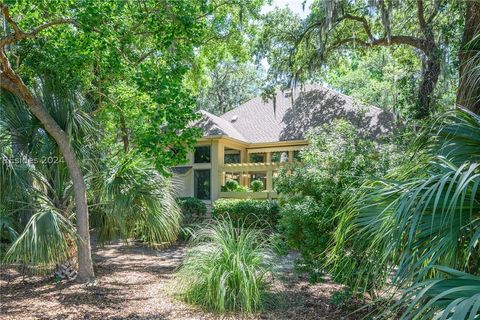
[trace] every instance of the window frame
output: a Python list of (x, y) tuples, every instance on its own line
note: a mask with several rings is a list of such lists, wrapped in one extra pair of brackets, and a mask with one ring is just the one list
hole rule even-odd
[[(205, 200), (207, 201), (211, 200), (212, 196), (212, 179), (211, 174), (212, 170), (210, 169), (194, 169), (193, 174), (193, 189), (194, 197), (201, 200)], [(197, 172), (208, 172), (208, 179), (209, 185), (207, 198), (201, 198), (198, 196), (197, 177)]]
[[(207, 145), (209, 146), (196, 146), (194, 150), (193, 157), (193, 162), (194, 164), (211, 163), (212, 155), (212, 153), (211, 146)], [(203, 148), (208, 148), (208, 161), (197, 161), (197, 150), (201, 149), (205, 149)], [(201, 160), (201, 155), (198, 155), (198, 160)]]

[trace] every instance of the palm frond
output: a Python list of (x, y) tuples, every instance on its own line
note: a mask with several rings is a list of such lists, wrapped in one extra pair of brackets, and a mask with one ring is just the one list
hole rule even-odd
[(2, 240), (7, 240), (11, 243), (15, 241), (18, 237), (18, 234), (16, 226), (16, 222), (14, 218), (11, 213), (7, 212), (1, 206), (0, 209), (0, 242), (4, 241)]
[(403, 305), (409, 305), (403, 314), (402, 319), (439, 319), (443, 320), (468, 319), (474, 320), (480, 318), (480, 277), (476, 276), (449, 268), (438, 266), (432, 266), (431, 268), (445, 276), (431, 279), (421, 282), (406, 290), (401, 298), (395, 307), (400, 307)]
[(96, 225), (101, 240), (107, 240), (113, 237), (120, 237), (126, 239), (133, 237), (139, 238), (153, 245), (169, 244), (175, 241), (180, 230), (181, 212), (173, 196), (170, 184), (167, 178), (163, 177), (153, 166), (140, 158), (135, 159), (131, 158), (122, 160), (103, 175), (96, 179), (96, 188), (101, 192), (100, 201), (105, 212), (92, 221)]
[(480, 271), (479, 265), (480, 209), (480, 164), (478, 158), (480, 147), (480, 117), (463, 110), (458, 110), (443, 119), (443, 124), (435, 133), (427, 153), (421, 153), (414, 160), (394, 169), (384, 180), (367, 181), (353, 197), (351, 201), (338, 215), (339, 225), (335, 233), (335, 238), (329, 253), (329, 267), (335, 279), (348, 284), (359, 290), (369, 290), (373, 284), (380, 287), (390, 279), (389, 275), (394, 272), (397, 285), (402, 286), (436, 276), (433, 265), (441, 265), (478, 275)]
[(75, 242), (76, 237), (75, 228), (68, 219), (58, 212), (49, 208), (39, 210), (32, 216), (25, 229), (22, 233), (12, 245), (7, 252), (4, 259), (4, 263), (14, 263), (34, 267), (34, 271), (38, 273), (44, 273), (49, 272), (54, 268), (56, 264), (60, 264), (70, 257), (71, 249)]
[(480, 161), (480, 130), (480, 116), (467, 110), (461, 109), (459, 110), (447, 113), (443, 119), (444, 123), (435, 136), (432, 152), (440, 155), (448, 159), (455, 164), (459, 165), (465, 162), (476, 162)]

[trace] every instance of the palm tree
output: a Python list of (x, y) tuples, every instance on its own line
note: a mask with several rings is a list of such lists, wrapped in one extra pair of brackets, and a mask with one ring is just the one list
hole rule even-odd
[[(3, 91), (0, 107), (0, 185), (2, 189), (0, 207), (0, 235), (11, 244), (5, 258), (5, 262), (29, 266), (31, 270), (41, 273), (50, 273), (54, 267), (75, 263), (76, 250), (75, 205), (71, 179), (58, 147), (37, 119), (32, 116), (21, 100)], [(97, 141), (102, 132), (88, 113), (89, 107), (85, 100), (76, 93), (58, 89), (59, 85), (45, 79), (39, 89), (38, 98), (70, 138), (83, 172), (88, 172), (85, 178), (88, 186), (92, 207), (91, 218), (102, 241), (114, 234), (123, 239), (138, 238), (152, 245), (168, 244), (176, 240), (181, 219), (180, 212), (171, 194), (168, 179), (164, 177), (147, 161), (140, 158), (120, 159), (116, 158), (116, 162), (106, 160), (110, 150), (100, 150)]]
[(112, 163), (107, 164), (104, 169), (93, 179), (92, 188), (99, 196), (99, 208), (92, 217), (92, 224), (96, 229), (100, 241), (108, 240), (116, 237), (124, 239), (135, 238), (142, 240), (153, 246), (162, 246), (173, 243), (176, 239), (180, 230), (181, 212), (174, 198), (169, 180), (160, 174), (151, 163), (141, 158), (128, 157), (124, 159), (117, 159)]
[[(442, 311), (446, 318), (453, 313), (472, 314), (474, 307), (480, 305), (480, 296), (469, 294), (477, 290), (480, 271), (480, 163), (480, 116), (460, 108), (443, 117), (440, 129), (433, 134), (425, 151), (417, 152), (412, 160), (397, 169), (384, 180), (367, 182), (360, 191), (360, 196), (355, 199), (339, 215), (340, 222), (330, 256), (330, 268), (336, 279), (352, 285), (357, 289), (370, 291), (382, 287), (394, 271), (394, 281), (399, 287), (412, 286), (405, 294), (403, 302), (409, 301), (413, 304), (406, 314), (417, 316)], [(438, 296), (443, 290), (452, 289), (452, 295)], [(467, 280), (477, 287), (462, 288)], [(445, 304), (448, 299), (453, 305)], [(407, 300), (414, 295), (414, 301)], [(470, 301), (464, 305), (459, 302)]]
[[(41, 124), (28, 110), (22, 101), (10, 93), (2, 92), (0, 108), (0, 135), (1, 139), (0, 152), (3, 156), (1, 177), (2, 189), (12, 191), (3, 193), (2, 216), (10, 217), (10, 221), (17, 221), (14, 229), (18, 236), (9, 240), (16, 240), (9, 249), (5, 258), (7, 262), (14, 262), (36, 267), (35, 270), (41, 272), (50, 270), (53, 266), (73, 257), (75, 250), (76, 231), (72, 224), (74, 205), (71, 181), (64, 161), (57, 145), (46, 132)], [(84, 110), (85, 106), (80, 98), (64, 90), (53, 89), (57, 84), (45, 79), (37, 91), (37, 98), (46, 108), (62, 129), (69, 133), (77, 153), (81, 156), (83, 165), (88, 166), (90, 156), (94, 153), (92, 138), (96, 131), (94, 122)], [(22, 190), (19, 194), (13, 190)]]

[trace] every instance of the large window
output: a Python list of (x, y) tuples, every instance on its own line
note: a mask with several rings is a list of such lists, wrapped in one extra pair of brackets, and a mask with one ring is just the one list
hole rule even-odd
[(203, 200), (210, 200), (211, 192), (211, 179), (210, 170), (194, 170), (194, 194), (196, 198)]
[(249, 160), (252, 163), (264, 163), (266, 160), (266, 154), (264, 153), (250, 153)]
[(210, 163), (211, 161), (211, 155), (210, 146), (202, 146), (200, 147), (195, 147), (194, 158), (194, 162), (197, 163)]
[(237, 150), (225, 148), (224, 153), (224, 162), (225, 164), (234, 163), (240, 163), (241, 157), (240, 150)]

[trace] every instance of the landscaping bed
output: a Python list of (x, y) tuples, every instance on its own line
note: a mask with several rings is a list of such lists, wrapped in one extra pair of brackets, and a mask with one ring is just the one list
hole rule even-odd
[[(237, 313), (224, 316), (209, 313), (176, 300), (172, 293), (172, 276), (175, 269), (181, 262), (185, 253), (185, 245), (178, 245), (162, 250), (156, 250), (137, 245), (112, 244), (94, 249), (95, 270), (98, 283), (94, 286), (87, 286), (71, 282), (56, 282), (50, 278), (31, 276), (23, 277), (15, 269), (3, 268), (0, 273), (0, 313), (2, 319), (221, 319), (237, 319), (243, 317)], [(342, 290), (340, 285), (333, 284), (327, 279), (324, 283), (310, 284), (307, 276), (292, 272), (294, 255), (290, 255), (279, 262), (263, 311), (243, 318), (254, 319), (360, 319), (363, 315), (351, 313), (362, 305), (360, 301), (352, 301), (336, 307), (332, 302), (332, 295)]]

